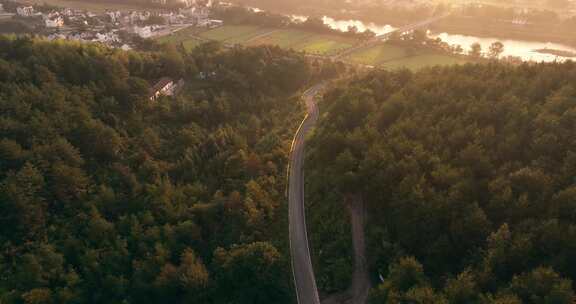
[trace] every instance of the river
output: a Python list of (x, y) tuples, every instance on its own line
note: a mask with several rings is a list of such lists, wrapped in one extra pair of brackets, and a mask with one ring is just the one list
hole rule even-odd
[[(467, 35), (452, 34), (443, 32), (445, 33), (428, 33), (431, 38), (439, 38), (443, 41), (451, 45), (460, 45), (466, 53), (474, 43), (479, 43), (482, 47), (483, 52), (487, 52), (492, 43), (499, 41), (504, 44), (504, 51), (501, 56), (505, 57), (510, 56), (518, 57), (525, 61), (546, 62), (563, 61), (576, 58), (572, 58), (543, 53), (536, 51), (546, 49), (570, 52), (576, 54), (576, 48), (561, 44), (548, 42), (527, 41), (486, 37), (479, 37)], [(368, 23), (358, 20), (339, 20), (326, 16), (321, 19), (330, 28), (342, 31), (348, 31), (349, 26), (354, 26), (361, 32), (369, 30), (379, 35), (386, 34), (397, 29), (390, 25), (385, 25), (372, 23)], [(300, 15), (288, 15), (293, 20), (303, 22), (309, 17)], [(260, 12), (264, 10), (252, 7), (251, 8), (254, 12)]]
[[(536, 50), (549, 49), (564, 51), (576, 53), (576, 48), (560, 44), (547, 42), (539, 42), (505, 39), (477, 37), (473, 36), (444, 33), (432, 33), (428, 35), (433, 38), (439, 38), (443, 41), (451, 45), (460, 45), (465, 51), (469, 50), (472, 44), (479, 43), (482, 47), (483, 51), (487, 51), (492, 43), (499, 41), (503, 43), (505, 47), (502, 56), (513, 56), (518, 57), (525, 61), (548, 62), (568, 60), (570, 58), (537, 52)], [(328, 17), (322, 17), (323, 22), (330, 27), (342, 31), (347, 31), (349, 26), (354, 26), (360, 31), (370, 30), (379, 35), (393, 31), (397, 29), (389, 25), (380, 25), (372, 23), (367, 23), (357, 20), (338, 20)], [(293, 16), (298, 20), (305, 20), (305, 16)]]

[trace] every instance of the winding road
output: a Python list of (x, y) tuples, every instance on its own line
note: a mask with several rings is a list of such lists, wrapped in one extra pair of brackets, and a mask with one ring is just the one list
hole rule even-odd
[[(321, 304), (316, 283), (311, 258), (308, 239), (305, 212), (304, 185), (304, 169), (303, 171), (305, 141), (306, 135), (315, 125), (320, 114), (314, 99), (319, 92), (324, 89), (325, 83), (313, 87), (303, 93), (302, 98), (305, 101), (308, 113), (301, 124), (293, 140), (288, 171), (289, 182), (288, 186), (289, 210), (289, 232), (292, 269), (298, 304)], [(342, 293), (334, 295), (325, 299), (322, 304), (365, 304), (370, 288), (370, 282), (368, 274), (368, 267), (365, 255), (365, 241), (364, 232), (366, 213), (365, 205), (361, 197), (350, 196), (345, 200), (350, 212), (354, 253), (354, 272), (352, 276), (352, 283), (349, 289)]]
[(308, 113), (299, 128), (294, 138), (292, 145), (289, 168), (289, 186), (288, 190), (289, 206), (289, 229), (290, 247), (294, 280), (298, 304), (320, 304), (320, 302), (310, 255), (305, 216), (304, 193), (304, 170), (303, 172), (305, 136), (314, 127), (319, 115), (318, 109), (315, 103), (314, 99), (318, 92), (324, 88), (323, 84), (312, 87), (302, 95), (303, 100), (305, 101)]

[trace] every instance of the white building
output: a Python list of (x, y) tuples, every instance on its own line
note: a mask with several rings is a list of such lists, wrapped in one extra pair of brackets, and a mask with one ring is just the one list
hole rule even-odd
[(0, 13), (4, 12), (4, 8), (2, 3), (0, 3)]
[(69, 17), (73, 16), (76, 13), (70, 8), (66, 8), (61, 11), (62, 16), (63, 15)]
[(208, 9), (204, 7), (194, 7), (187, 11), (187, 15), (189, 15), (193, 23), (200, 27), (207, 26), (209, 23), (209, 13), (210, 13)]
[(119, 21), (122, 15), (120, 11), (107, 11), (106, 14), (110, 19), (112, 23), (115, 23)]
[(148, 38), (152, 36), (152, 30), (150, 26), (138, 27), (140, 26), (134, 26), (132, 32), (133, 30), (133, 33), (141, 37), (142, 38)]
[(223, 25), (223, 20), (212, 19), (210, 20), (209, 21), (208, 27), (213, 28), (219, 27)]
[(155, 101), (156, 100), (161, 96), (172, 96), (175, 94), (177, 86), (172, 79), (165, 77), (161, 79), (152, 87), (149, 97), (151, 101)]
[(56, 17), (50, 18), (46, 18), (45, 21), (45, 26), (48, 28), (56, 28), (63, 27), (64, 25), (64, 19), (62, 16), (58, 16)]
[(30, 17), (34, 16), (34, 8), (31, 6), (27, 6), (25, 7), (18, 7), (17, 10), (17, 14), (22, 17)]
[(109, 33), (96, 33), (96, 37), (94, 41), (100, 42), (106, 44), (118, 43), (121, 41), (120, 40), (117, 34), (112, 32), (107, 32)]
[(132, 11), (126, 15), (122, 18), (122, 22), (125, 24), (133, 24), (139, 22), (147, 21), (150, 18), (151, 14), (149, 11), (143, 12)]

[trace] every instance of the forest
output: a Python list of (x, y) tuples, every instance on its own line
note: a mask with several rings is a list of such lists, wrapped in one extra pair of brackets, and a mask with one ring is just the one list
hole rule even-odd
[(309, 143), (306, 172), (311, 240), (319, 288), (328, 294), (346, 289), (351, 282), (352, 262), (348, 206), (355, 204), (366, 204), (367, 259), (373, 284), (368, 303), (455, 303), (508, 304), (573, 303), (576, 274), (576, 143), (576, 64), (572, 62), (547, 64), (527, 64), (515, 65), (493, 62), (484, 65), (474, 64), (444, 68), (431, 68), (415, 73), (406, 70), (393, 72), (377, 70), (334, 84), (320, 102), (321, 120)]
[[(321, 65), (311, 64), (300, 54), (273, 47), (237, 48), (226, 50), (213, 43), (202, 45), (189, 54), (172, 45), (145, 52), (121, 51), (94, 44), (0, 36), (0, 304), (115, 303), (292, 303), (293, 297), (287, 240), (285, 185), (286, 166), (291, 140), (304, 111), (298, 100), (298, 91), (326, 72)], [(187, 85), (178, 96), (149, 100), (149, 88), (161, 77), (182, 78)]]

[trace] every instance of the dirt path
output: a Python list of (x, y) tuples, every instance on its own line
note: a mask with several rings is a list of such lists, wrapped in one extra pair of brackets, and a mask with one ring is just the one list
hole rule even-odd
[(365, 229), (366, 217), (366, 207), (363, 199), (359, 196), (348, 196), (345, 200), (350, 216), (352, 239), (354, 255), (354, 268), (352, 278), (352, 282), (350, 288), (345, 292), (333, 295), (323, 300), (321, 304), (365, 304), (370, 290), (370, 283), (367, 260), (366, 259)]
[(349, 200), (348, 206), (350, 213), (354, 252), (354, 269), (350, 293), (351, 293), (354, 304), (363, 304), (366, 302), (370, 288), (370, 283), (368, 269), (368, 264), (366, 258), (365, 226), (366, 218), (366, 205), (361, 197), (356, 196)]

